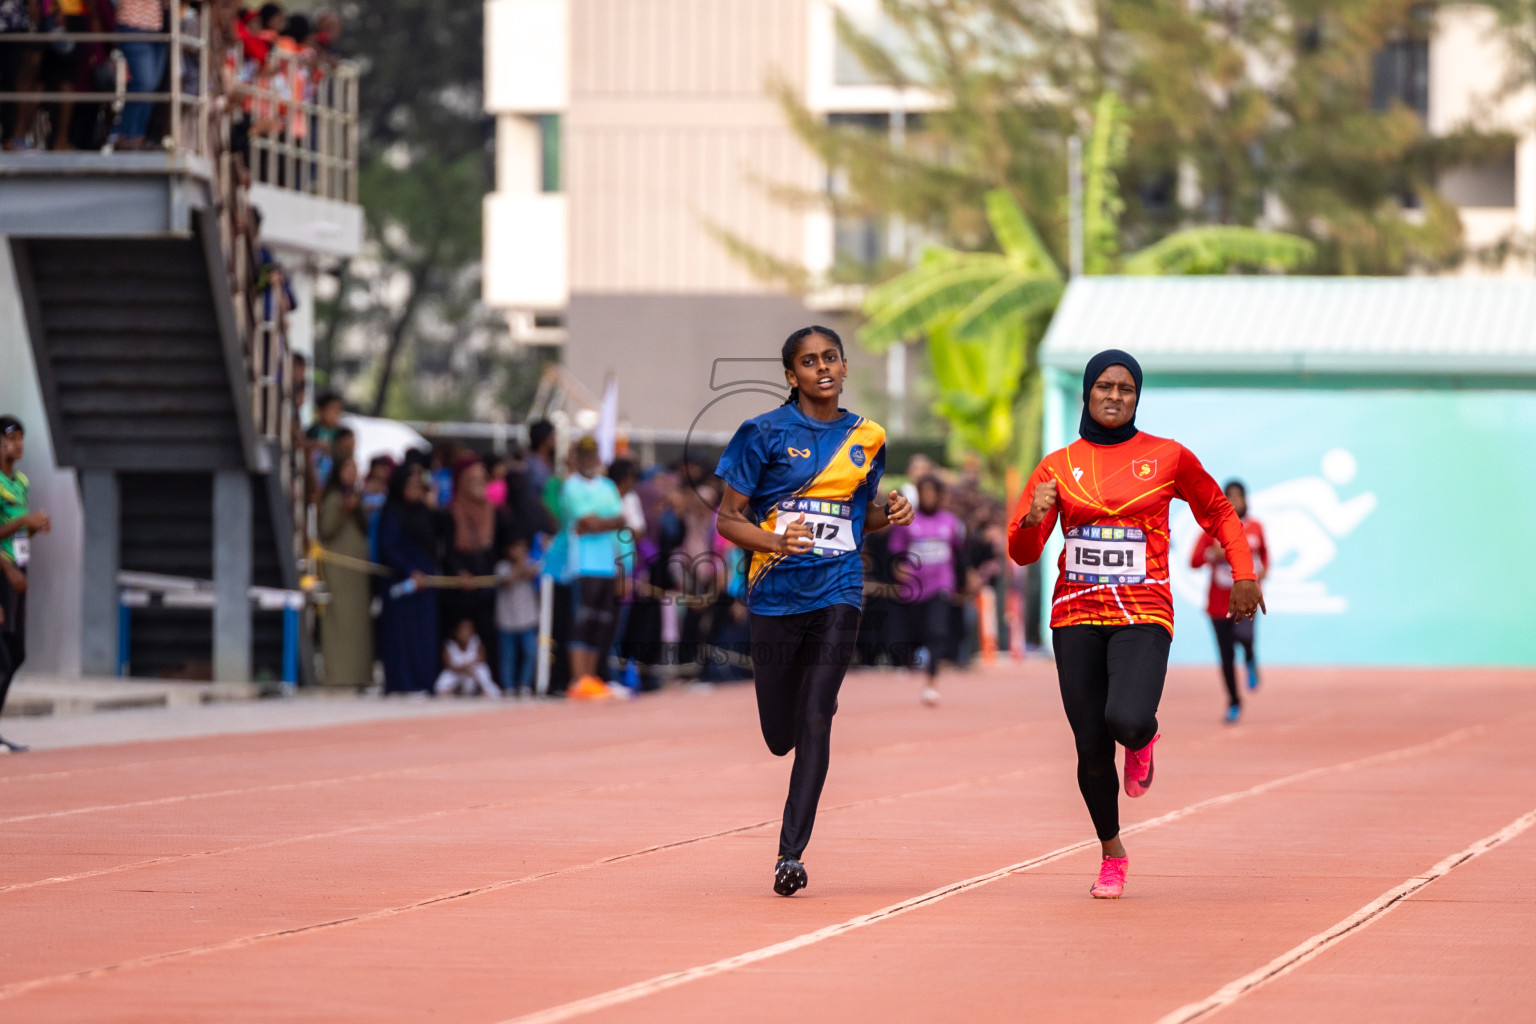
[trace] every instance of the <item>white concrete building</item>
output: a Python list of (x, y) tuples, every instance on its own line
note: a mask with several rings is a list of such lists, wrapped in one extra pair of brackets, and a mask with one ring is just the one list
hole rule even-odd
[(1527, 277), (1536, 272), (1536, 256), (1530, 248), (1536, 241), (1536, 91), (1528, 87), (1512, 93), (1507, 87), (1514, 66), (1493, 12), (1483, 4), (1459, 4), (1439, 11), (1435, 33), (1427, 46), (1426, 122), (1432, 132), (1444, 135), (1468, 123), (1487, 129), (1508, 131), (1516, 140), (1507, 156), (1487, 167), (1450, 172), (1440, 184), (1443, 194), (1458, 206), (1468, 246), (1474, 250), (1507, 241), (1524, 242), (1525, 255), (1514, 255), (1500, 267), (1486, 267), (1469, 260), (1462, 272), (1469, 275), (1494, 274)]
[[(484, 299), (508, 312), (517, 340), (566, 344), (566, 364), (592, 388), (622, 369), (626, 412), (638, 427), (685, 428), (711, 397), (709, 365), (715, 357), (769, 358), (787, 331), (851, 305), (854, 296), (830, 294), (804, 301), (757, 279), (727, 253), (710, 227), (723, 227), (818, 276), (841, 258), (868, 262), (912, 248), (899, 224), (838, 223), (823, 209), (798, 210), (773, 198), (765, 184), (820, 190), (838, 185), (792, 132), (770, 90), (782, 82), (824, 117), (857, 119), (899, 134), (907, 114), (933, 108), (933, 96), (878, 84), (837, 44), (833, 5), (879, 32), (879, 0), (488, 0), (486, 7), (486, 104), (497, 120), (496, 191), (485, 199)], [(1506, 97), (1503, 88), (1509, 61), (1490, 10), (1470, 3), (1441, 9), (1432, 38), (1395, 44), (1378, 59), (1378, 93), (1414, 106), (1437, 133), (1468, 123), (1509, 130), (1520, 138), (1510, 155), (1492, 166), (1452, 173), (1441, 185), (1460, 210), (1473, 249), (1520, 235), (1536, 239), (1536, 109), (1529, 92)], [(1464, 274), (1531, 273), (1529, 258), (1492, 269), (1469, 260)], [(899, 347), (885, 375), (891, 392), (906, 386)]]

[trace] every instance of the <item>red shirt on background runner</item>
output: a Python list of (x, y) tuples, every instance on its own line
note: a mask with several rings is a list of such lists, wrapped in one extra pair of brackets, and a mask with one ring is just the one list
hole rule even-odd
[[(1232, 556), (1235, 580), (1256, 580), (1248, 545), (1235, 510), (1196, 457), (1179, 443), (1142, 432), (1125, 442), (1107, 447), (1080, 439), (1046, 456), (1028, 480), (1008, 527), (1008, 554), (1020, 565), (1037, 561), (1059, 517), (1066, 540), (1052, 603), (1050, 626), (1157, 623), (1173, 634), (1173, 603), (1169, 583), (1168, 508), (1174, 497), (1187, 501), (1201, 528), (1217, 537)], [(1023, 528), (1036, 486), (1049, 480), (1057, 481), (1058, 503), (1035, 528)]]
[[(1214, 548), (1218, 553), (1222, 552), (1220, 541), (1207, 531), (1193, 547), (1190, 564), (1192, 568), (1199, 569), (1209, 565), (1212, 569), (1209, 589), (1207, 611), (1210, 618), (1217, 619), (1227, 619), (1229, 612), (1229, 600), (1235, 578), (1231, 567), (1223, 554), (1219, 561), (1207, 562), (1206, 552)], [(1255, 568), (1266, 568), (1269, 562), (1267, 545), (1262, 527), (1259, 521), (1250, 516), (1241, 520), (1244, 534), (1254, 559)]]

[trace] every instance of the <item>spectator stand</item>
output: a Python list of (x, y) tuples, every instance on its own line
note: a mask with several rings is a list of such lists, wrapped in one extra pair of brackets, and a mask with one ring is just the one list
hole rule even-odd
[[(117, 117), (127, 103), (155, 103), (150, 146), (129, 150), (112, 145), (70, 152), (0, 151), (0, 234), (10, 238), (26, 330), (0, 337), (0, 364), (19, 346), (30, 346), (38, 373), (20, 386), (38, 397), (58, 464), (79, 474), (78, 503), (62, 514), (60, 535), (79, 547), (58, 563), (79, 565), (83, 620), (79, 663), (85, 675), (111, 675), (120, 663), (118, 570), (210, 579), (221, 600), (204, 619), (181, 610), (185, 650), (141, 652), (133, 664), (191, 662), (212, 643), (214, 680), (245, 681), (276, 646), (276, 612), (249, 605), (251, 586), (294, 592), (305, 572), (305, 466), (294, 410), (302, 390), (292, 357), (308, 347), (313, 314), (295, 301), (294, 279), (305, 272), (306, 254), (352, 255), (361, 247), (361, 212), (357, 207), (357, 82), (353, 66), (275, 48), (254, 71), (243, 62), (231, 22), (211, 14), (234, 9), (208, 3), (196, 19), (170, 19), (166, 32), (134, 34), (132, 42), (167, 47), (165, 82), (152, 91), (130, 91), (121, 61), (112, 61), (111, 90), (69, 92), (70, 103), (106, 103)], [(128, 40), (110, 32), (0, 33), (0, 46), (103, 46)], [(40, 647), (69, 643), (64, 623), (39, 624), (32, 639)], [(45, 104), (63, 94), (0, 92), (0, 104)], [(148, 604), (131, 614), (151, 617), (167, 607)], [(143, 534), (147, 518), (164, 536)]]

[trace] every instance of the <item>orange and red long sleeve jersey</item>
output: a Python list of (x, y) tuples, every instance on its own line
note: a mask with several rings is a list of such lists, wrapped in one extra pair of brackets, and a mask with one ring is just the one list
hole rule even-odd
[[(1233, 580), (1257, 579), (1241, 521), (1215, 481), (1190, 451), (1173, 441), (1140, 432), (1130, 440), (1113, 446), (1096, 445), (1080, 439), (1044, 458), (1029, 479), (1008, 527), (1009, 556), (1021, 566), (1038, 560), (1059, 518), (1065, 542), (1051, 608), (1051, 626), (1157, 623), (1173, 633), (1173, 604), (1169, 581), (1169, 505), (1175, 497), (1187, 502), (1201, 527), (1219, 540), (1233, 569)], [(1036, 527), (1024, 528), (1036, 486), (1049, 480), (1057, 482), (1058, 503)]]
[[(1223, 619), (1227, 617), (1234, 578), (1230, 564), (1224, 560), (1216, 563), (1208, 562), (1207, 552), (1221, 544), (1211, 533), (1205, 533), (1193, 548), (1190, 563), (1192, 569), (1201, 569), (1209, 564), (1212, 570), (1208, 593), (1207, 614), (1214, 619)], [(1260, 522), (1250, 516), (1242, 521), (1244, 533), (1256, 570), (1267, 566), (1269, 561), (1266, 539)]]

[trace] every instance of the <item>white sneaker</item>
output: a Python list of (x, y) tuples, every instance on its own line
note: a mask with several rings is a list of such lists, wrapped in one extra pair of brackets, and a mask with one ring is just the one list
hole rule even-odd
[(921, 695), (922, 703), (929, 706), (934, 706), (938, 704), (940, 700), (940, 695), (938, 690), (934, 686), (930, 685), (924, 688)]

